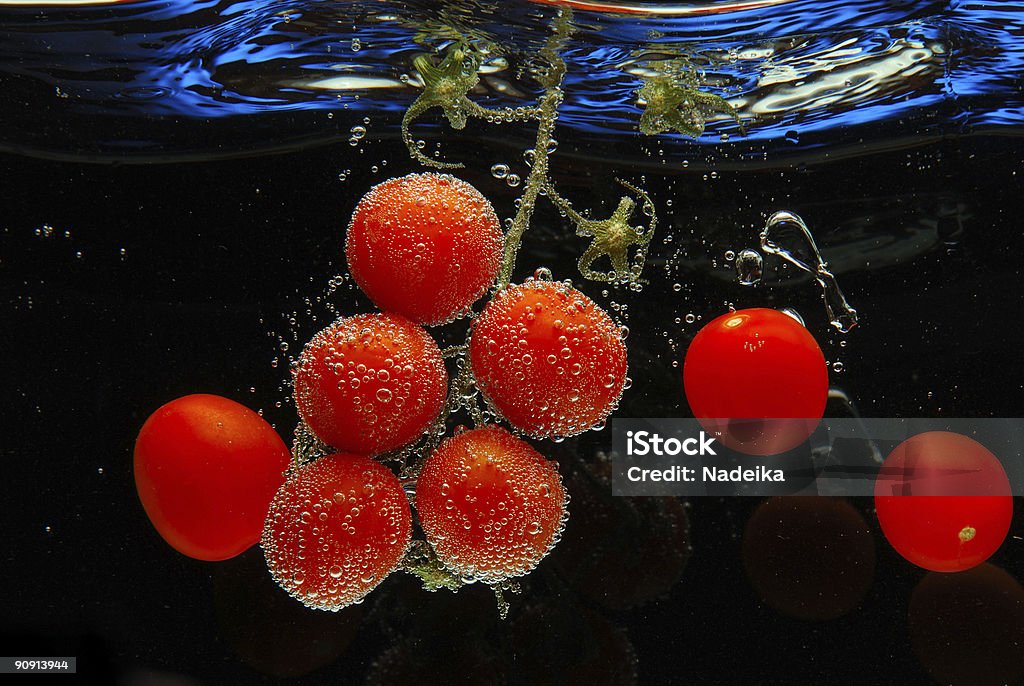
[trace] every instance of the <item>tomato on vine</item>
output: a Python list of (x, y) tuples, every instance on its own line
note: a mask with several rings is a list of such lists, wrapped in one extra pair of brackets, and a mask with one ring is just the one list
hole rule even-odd
[(565, 522), (567, 496), (555, 463), (548, 461), (527, 443), (500, 427), (490, 426), (465, 432), (445, 440), (428, 458), (417, 481), (416, 507), (423, 530), (442, 563), (457, 575), (492, 582), (523, 575), (531, 571), (557, 542)]
[(472, 369), (482, 394), (512, 426), (535, 437), (548, 438), (578, 434), (600, 424), (615, 407), (625, 386), (627, 369), (626, 350), (621, 331), (605, 311), (569, 284), (540, 280), (529, 280), (521, 285), (511, 285), (496, 295), (485, 307), (473, 325), (469, 348)]
[(340, 319), (315, 335), (305, 347), (293, 371), (294, 395), (299, 414), (317, 436), (335, 449), (363, 454), (376, 455), (404, 446), (419, 436), (440, 413), (446, 394), (447, 375), (439, 347), (423, 328), (398, 315), (384, 313), (358, 315)]
[(282, 588), (309, 607), (335, 611), (361, 600), (398, 566), (409, 546), (411, 535), (411, 513), (408, 500), (398, 478), (380, 463), (360, 455), (339, 453), (322, 457), (293, 471), (277, 492), (270, 507), (262, 537), (263, 551), (272, 576)]
[(346, 239), (346, 256), (350, 270), (356, 282), (379, 308), (405, 316), (416, 323), (434, 325), (449, 322), (466, 311), (493, 283), (500, 267), (503, 239), (494, 208), (473, 186), (448, 174), (420, 173), (390, 179), (372, 188), (360, 201), (351, 220)]

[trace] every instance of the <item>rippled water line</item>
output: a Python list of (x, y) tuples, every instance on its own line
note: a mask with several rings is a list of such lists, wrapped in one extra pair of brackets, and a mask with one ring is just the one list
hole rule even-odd
[(144, 0), (0, 0), (0, 6), (25, 7), (52, 7), (61, 8), (69, 6), (94, 6), (136, 3)]
[(542, 4), (567, 6), (581, 10), (622, 14), (632, 14), (648, 16), (676, 17), (699, 16), (761, 9), (793, 2), (793, 0), (749, 0), (745, 2), (730, 2), (705, 5), (671, 5), (647, 3), (603, 2), (589, 2), (585, 0), (530, 0)]
[[(145, 155), (171, 151), (191, 154), (195, 139), (182, 126), (210, 132), (215, 119), (220, 131), (202, 138), (245, 142), (250, 148), (279, 147), (283, 142), (336, 139), (336, 125), (317, 115), (374, 116), (373, 138), (388, 138), (396, 118), (420, 92), (415, 78), (407, 79), (412, 58), (445, 39), (429, 34), (454, 16), (438, 14), (440, 5), (415, 2), (336, 3), (311, 0), (125, 2), (123, 9), (57, 10), (44, 15), (24, 7), (3, 11), (5, 35), (0, 44), (0, 85), (8, 96), (0, 106), (0, 147), (64, 149)], [(729, 100), (744, 118), (745, 137), (728, 117), (709, 121), (707, 133), (696, 141), (669, 133), (647, 141), (693, 159), (699, 149), (724, 145), (738, 157), (847, 147), (858, 142), (867, 148), (940, 135), (968, 135), (979, 128), (1011, 134), (1024, 124), (1024, 96), (1019, 88), (1024, 65), (1024, 8), (924, 1), (841, 3), (788, 0), (751, 11), (751, 3), (710, 3), (701, 8), (731, 7), (728, 21), (701, 17), (641, 20), (634, 16), (580, 14), (578, 37), (564, 51), (569, 70), (559, 125), (579, 136), (632, 143), (643, 108), (636, 91), (656, 60), (685, 56), (704, 74), (704, 88)], [(536, 86), (522, 73), (547, 28), (546, 8), (522, 1), (493, 6), (464, 0), (453, 5), (463, 28), (500, 44), (505, 65), (490, 65), (474, 98), (489, 106), (519, 106), (537, 97)], [(779, 33), (803, 28), (814, 17), (826, 28), (810, 33)], [(302, 111), (307, 115), (281, 120), (281, 116)]]

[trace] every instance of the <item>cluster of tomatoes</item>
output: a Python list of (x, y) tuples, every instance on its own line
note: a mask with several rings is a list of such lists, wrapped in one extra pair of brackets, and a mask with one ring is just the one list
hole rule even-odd
[[(444, 431), (446, 414), (455, 406), (448, 394), (466, 392), (458, 383), (450, 389), (445, 356), (425, 327), (448, 323), (471, 313), (473, 305), (493, 287), (502, 264), (503, 239), (493, 207), (474, 187), (449, 175), (425, 173), (387, 180), (370, 190), (358, 204), (347, 233), (346, 256), (353, 279), (381, 310), (339, 319), (310, 339), (293, 368), (294, 400), (302, 421), (333, 453), (290, 467), (292, 455), (263, 418), (228, 399), (206, 395), (187, 396), (159, 408), (142, 427), (135, 449), (135, 475), (141, 501), (158, 531), (177, 551), (202, 560), (225, 560), (260, 542), (276, 583), (309, 606), (333, 611), (360, 601), (401, 563), (411, 546), (415, 519), (441, 565), (458, 578), (495, 583), (530, 572), (558, 540), (566, 519), (567, 495), (556, 465), (499, 424), (485, 424), (445, 438), (425, 459), (416, 479), (404, 484), (380, 459)], [(497, 289), (471, 323), (466, 363), (491, 412), (521, 434), (539, 439), (571, 436), (601, 425), (617, 404), (626, 383), (626, 352), (622, 333), (605, 311), (569, 284), (539, 278)], [(827, 367), (820, 347), (800, 321), (774, 309), (750, 309), (727, 313), (701, 328), (687, 351), (683, 375), (686, 396), (695, 416), (728, 447), (755, 456), (781, 453), (805, 442), (823, 415), (828, 392)], [(928, 569), (951, 571), (979, 565), (1001, 545), (1009, 526), (1013, 500), (997, 459), (970, 438), (923, 434), (898, 447), (882, 469), (904, 473), (907, 459), (956, 464), (986, 477), (975, 496), (901, 496), (880, 479), (875, 503), (884, 534), (903, 556)]]
[[(496, 282), (503, 254), (503, 239), (493, 207), (474, 187), (451, 176), (427, 173), (388, 180), (370, 190), (357, 206), (347, 233), (346, 256), (353, 279), (382, 311), (341, 318), (311, 338), (293, 368), (294, 398), (299, 414), (313, 434), (336, 452), (288, 469), (290, 452), (261, 417), (228, 399), (192, 395), (162, 406), (143, 426), (134, 452), (137, 487), (147, 513), (165, 539), (180, 552), (204, 560), (229, 559), (260, 540), (272, 577), (293, 596), (310, 606), (333, 611), (360, 601), (401, 563), (410, 547), (414, 523), (409, 488), (420, 528), (443, 567), (456, 577), (495, 583), (530, 572), (556, 543), (566, 520), (567, 495), (557, 468), (528, 443), (495, 423), (448, 436), (427, 456), (414, 483), (404, 483), (380, 459), (443, 428), (450, 383), (443, 353), (424, 327), (448, 323), (465, 314)], [(626, 351), (621, 331), (601, 308), (569, 284), (531, 278), (497, 290), (473, 321), (467, 351), (473, 379), (492, 412), (521, 434), (537, 438), (567, 437), (600, 425), (613, 410), (626, 384)]]

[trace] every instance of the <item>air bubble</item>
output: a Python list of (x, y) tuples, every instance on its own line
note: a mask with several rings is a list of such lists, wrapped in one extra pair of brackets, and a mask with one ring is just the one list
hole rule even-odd
[(812, 275), (823, 289), (826, 310), (831, 324), (844, 334), (857, 325), (857, 312), (849, 305), (839, 287), (835, 277), (827, 268), (827, 264), (822, 257), (807, 225), (798, 215), (785, 211), (773, 213), (760, 235), (762, 249), (765, 253), (777, 255), (787, 262)]
[(754, 285), (761, 281), (763, 269), (763, 259), (757, 251), (748, 248), (741, 251), (736, 258), (735, 267), (740, 285)]

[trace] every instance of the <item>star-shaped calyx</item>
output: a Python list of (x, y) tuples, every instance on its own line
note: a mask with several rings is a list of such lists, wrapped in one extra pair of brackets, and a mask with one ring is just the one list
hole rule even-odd
[[(657, 219), (653, 202), (645, 191), (625, 181), (617, 180), (624, 187), (634, 192), (643, 205), (643, 212), (650, 218), (647, 224), (631, 224), (631, 219), (638, 201), (628, 195), (620, 198), (617, 208), (609, 218), (601, 220), (585, 218), (574, 210), (569, 203), (550, 190), (548, 194), (559, 208), (574, 222), (577, 236), (593, 238), (591, 243), (580, 257), (578, 267), (584, 277), (592, 280), (614, 282), (636, 281), (641, 273), (645, 261), (647, 248), (654, 233)], [(592, 265), (603, 256), (608, 256), (611, 266), (611, 272), (595, 271)]]
[(444, 57), (438, 64), (434, 64), (429, 57), (422, 55), (414, 59), (414, 67), (423, 82), (423, 91), (406, 111), (401, 126), (404, 141), (411, 155), (423, 164), (438, 168), (458, 168), (461, 164), (443, 162), (426, 157), (418, 148), (409, 131), (409, 124), (432, 107), (441, 107), (452, 128), (461, 129), (465, 127), (469, 113), (473, 106), (467, 95), (478, 83), (479, 58), (475, 51), (466, 48), (464, 44), (456, 43), (449, 47)]
[(740, 119), (733, 107), (723, 97), (698, 90), (696, 78), (688, 73), (680, 77), (665, 72), (644, 78), (644, 82), (637, 95), (646, 105), (641, 117), (639, 127), (644, 134), (655, 135), (672, 130), (685, 135), (697, 138), (704, 132), (706, 121), (717, 114), (727, 114), (740, 123)]

